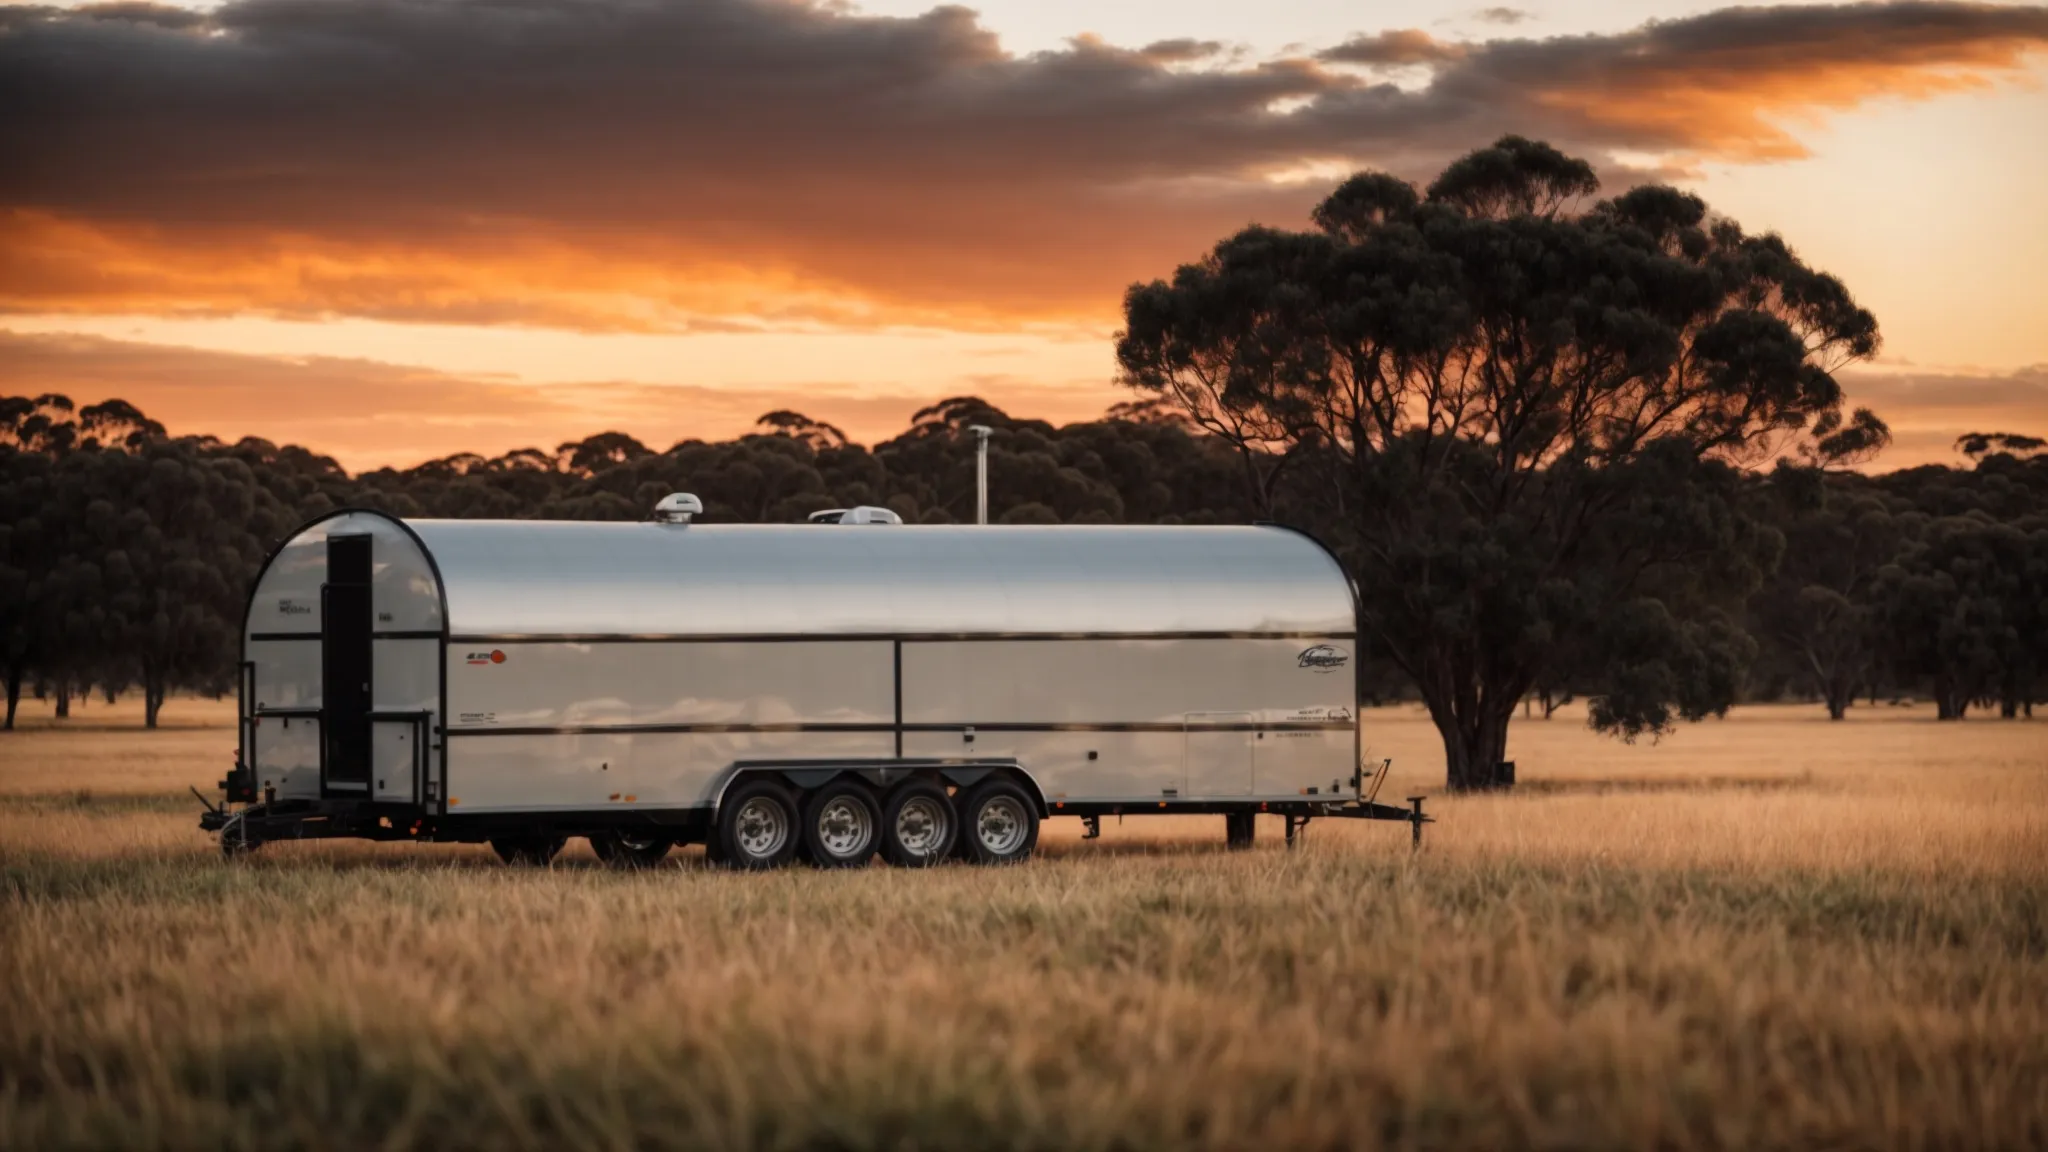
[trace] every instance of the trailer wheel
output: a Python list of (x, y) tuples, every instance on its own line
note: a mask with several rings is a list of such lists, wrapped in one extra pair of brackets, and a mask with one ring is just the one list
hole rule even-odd
[(817, 868), (853, 868), (867, 865), (877, 850), (880, 838), (881, 815), (879, 809), (866, 789), (856, 783), (841, 781), (820, 789), (806, 804), (802, 832), (804, 855)]
[(594, 854), (604, 863), (621, 869), (641, 869), (655, 866), (665, 858), (673, 846), (673, 838), (652, 834), (637, 834), (616, 831), (590, 836), (589, 841)]
[(249, 857), (263, 842), (250, 838), (238, 824), (232, 827), (223, 829), (220, 836), (220, 844), (224, 857), (229, 860), (237, 860)]
[(973, 863), (985, 865), (1013, 864), (1027, 859), (1034, 851), (1039, 829), (1039, 821), (1035, 807), (1022, 789), (1011, 780), (997, 778), (984, 783), (972, 790), (961, 807), (963, 827), (961, 837), (965, 857)]
[(794, 855), (798, 838), (798, 813), (788, 791), (769, 779), (752, 779), (733, 785), (720, 806), (716, 833), (723, 863), (738, 870), (765, 870), (786, 866)]
[(566, 844), (566, 838), (537, 837), (513, 837), (493, 839), (489, 844), (505, 864), (546, 867)]
[(899, 785), (889, 795), (882, 809), (881, 851), (890, 864), (901, 867), (928, 867), (942, 862), (952, 852), (958, 832), (958, 823), (951, 799), (941, 787), (927, 781), (911, 780)]

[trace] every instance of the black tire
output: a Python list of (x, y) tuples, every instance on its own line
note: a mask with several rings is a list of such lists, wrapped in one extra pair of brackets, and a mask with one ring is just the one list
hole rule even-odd
[(737, 870), (758, 871), (784, 867), (792, 861), (799, 838), (799, 818), (796, 805), (788, 791), (779, 783), (765, 778), (739, 781), (729, 789), (720, 806), (715, 834), (722, 864)]
[(868, 790), (856, 782), (841, 780), (822, 787), (805, 803), (802, 830), (803, 856), (812, 866), (823, 869), (856, 868), (868, 865), (881, 844), (881, 812)]
[(890, 864), (900, 867), (929, 867), (942, 862), (952, 853), (958, 833), (959, 820), (950, 798), (942, 787), (928, 781), (909, 780), (892, 790), (882, 808), (880, 835), (882, 855)]
[(1226, 815), (1226, 842), (1228, 850), (1239, 851), (1252, 849), (1255, 840), (1256, 814), (1248, 812), (1230, 813)]
[(539, 867), (547, 867), (566, 844), (566, 838), (556, 837), (523, 836), (498, 838), (490, 841), (490, 845), (505, 864)]
[(982, 865), (1006, 865), (1019, 863), (1029, 858), (1035, 849), (1039, 831), (1039, 819), (1035, 803), (1021, 787), (1011, 780), (996, 777), (971, 790), (960, 805), (963, 854), (970, 862)]
[(613, 831), (589, 837), (591, 848), (599, 860), (615, 868), (631, 870), (656, 866), (666, 857), (675, 843), (672, 837), (654, 833)]

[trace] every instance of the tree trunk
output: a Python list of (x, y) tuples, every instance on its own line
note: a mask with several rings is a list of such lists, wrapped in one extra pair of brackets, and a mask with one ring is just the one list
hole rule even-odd
[(57, 719), (66, 719), (70, 716), (71, 688), (67, 681), (60, 680), (56, 687), (54, 714)]
[(23, 669), (19, 663), (12, 663), (8, 666), (6, 678), (6, 704), (4, 728), (10, 731), (14, 729), (17, 710), (23, 676)]
[(1825, 701), (1831, 722), (1845, 719), (1846, 710), (1853, 704), (1855, 695), (1855, 684), (1846, 680), (1839, 679), (1827, 685), (1825, 691)]
[(1431, 711), (1444, 743), (1447, 767), (1447, 787), (1454, 792), (1492, 791), (1509, 787), (1500, 768), (1504, 760), (1507, 732), (1513, 709), (1511, 697), (1507, 707), (1477, 709), (1480, 715), (1460, 717), (1451, 709), (1432, 706)]
[(145, 696), (145, 728), (154, 730), (158, 725), (158, 716), (164, 700), (166, 687), (162, 676), (154, 667), (144, 664), (143, 685)]
[(1959, 721), (1963, 719), (1971, 702), (1971, 697), (1969, 693), (1949, 683), (1937, 683), (1937, 719), (1942, 720)]

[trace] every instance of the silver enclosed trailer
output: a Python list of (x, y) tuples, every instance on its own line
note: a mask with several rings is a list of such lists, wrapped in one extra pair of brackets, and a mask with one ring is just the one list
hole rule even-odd
[(1423, 821), (1419, 810), (1375, 805), (1360, 761), (1354, 593), (1340, 565), (1313, 539), (1284, 527), (910, 527), (848, 514), (846, 525), (692, 525), (695, 498), (677, 495), (648, 523), (403, 520), (372, 511), (339, 511), (304, 526), (274, 551), (252, 587), (244, 625), (238, 762), (204, 821), (232, 852), (270, 840), (323, 836), (489, 842), (508, 860), (546, 861), (572, 836), (586, 836), (605, 860), (645, 864), (680, 842), (704, 842), (712, 858), (745, 868), (779, 865), (798, 855), (820, 866), (929, 863), (952, 856), (993, 863), (1029, 856), (1042, 819), (1143, 813), (1222, 813), (1232, 844), (1249, 843), (1256, 813), (1286, 815), (1289, 829), (1320, 815)]

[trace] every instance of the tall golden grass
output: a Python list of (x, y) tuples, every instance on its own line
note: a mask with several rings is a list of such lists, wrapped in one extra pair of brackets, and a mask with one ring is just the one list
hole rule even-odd
[[(217, 780), (232, 743), (231, 726), (158, 733), (32, 729), (0, 741), (0, 1147), (775, 1148), (2048, 1147), (2048, 744), (2033, 725), (1986, 720), (1936, 725), (1922, 709), (1866, 710), (1837, 725), (1803, 709), (1751, 708), (1644, 748), (1604, 742), (1569, 718), (1520, 724), (1513, 739), (1525, 786), (1516, 796), (1431, 801), (1440, 821), (1411, 856), (1405, 827), (1317, 823), (1292, 854), (1266, 826), (1257, 852), (1224, 854), (1220, 818), (1132, 820), (1084, 843), (1070, 820), (1049, 824), (1042, 859), (1021, 869), (735, 876), (707, 869), (694, 849), (650, 874), (612, 874), (577, 846), (549, 871), (506, 869), (481, 850), (454, 846), (272, 845), (246, 864), (224, 864), (177, 791)], [(1368, 743), (1399, 766), (1388, 795), (1441, 779), (1427, 722), (1405, 708), (1368, 716)]]

